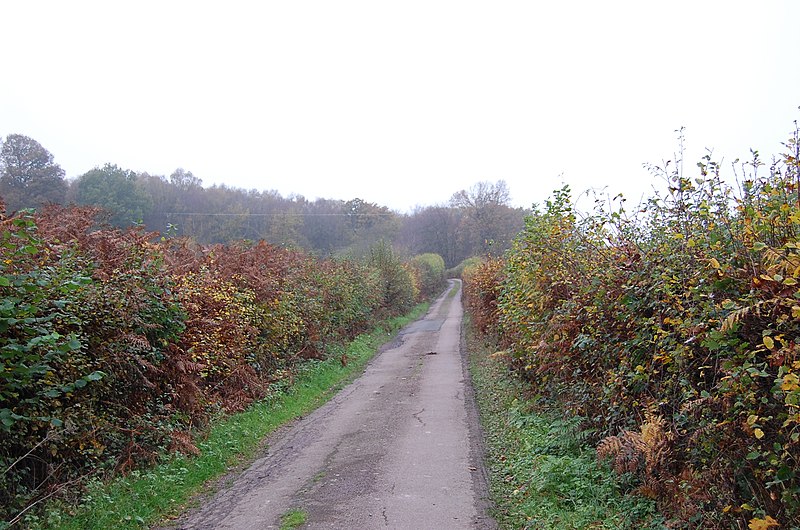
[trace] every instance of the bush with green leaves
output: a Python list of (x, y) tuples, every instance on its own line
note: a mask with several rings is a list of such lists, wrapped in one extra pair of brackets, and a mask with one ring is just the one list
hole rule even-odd
[[(16, 507), (46, 482), (53, 471), (48, 464), (48, 453), (61, 450), (64, 431), (69, 429), (63, 414), (76, 394), (84, 394), (91, 383), (103, 377), (103, 372), (90, 370), (79, 354), (82, 347), (79, 330), (81, 322), (75, 310), (78, 293), (91, 282), (80, 260), (67, 252), (62, 259), (52, 257), (52, 250), (38, 235), (32, 217), (27, 213), (14, 219), (5, 221), (0, 239), (0, 291), (2, 298), (0, 309), (0, 432), (0, 465), (5, 471), (0, 477), (0, 502), (3, 506)], [(31, 454), (21, 462), (19, 456)]]
[(739, 188), (726, 185), (719, 166), (708, 156), (699, 162), (697, 174), (691, 179), (672, 166), (650, 168), (667, 183), (667, 190), (628, 212), (621, 197), (598, 202), (595, 211), (583, 214), (573, 207), (568, 187), (560, 190), (527, 220), (525, 227), (504, 259), (500, 275), (489, 261), (470, 276), (488, 281), (467, 283), (468, 303), (477, 306), (488, 330), (501, 336), (518, 372), (537, 393), (550, 398), (591, 421), (602, 438), (597, 451), (621, 473), (632, 472), (639, 477), (639, 492), (656, 499), (674, 521), (708, 528), (800, 523), (800, 479), (796, 472), (800, 455), (800, 288), (800, 173), (797, 131), (787, 144), (789, 152), (766, 167), (756, 152), (748, 163), (737, 166)]
[(410, 309), (419, 296), (419, 287), (415, 282), (410, 266), (402, 262), (400, 258), (396, 255), (390, 244), (385, 241), (381, 241), (371, 248), (367, 262), (368, 266), (376, 270), (379, 278), (380, 308), (396, 308), (402, 311), (406, 311)]
[[(87, 235), (99, 251), (111, 247), (126, 258), (114, 261), (116, 268), (108, 270), (100, 255), (91, 256), (77, 239), (66, 242), (52, 235), (47, 217), (37, 219), (29, 213), (3, 221), (2, 232), (0, 291), (3, 295), (0, 341), (3, 367), (0, 383), (0, 413), (3, 429), (9, 434), (0, 441), (0, 459), (5, 465), (0, 488), (4, 509), (11, 513), (31, 500), (54, 492), (85, 475), (87, 469), (125, 468), (153, 458), (157, 448), (165, 448), (172, 430), (168, 400), (170, 379), (158, 366), (163, 362), (166, 345), (182, 331), (182, 312), (175, 304), (158, 263), (158, 253), (136, 232), (109, 231)], [(64, 212), (57, 231), (61, 233), (81, 212)]]
[(70, 490), (90, 476), (121, 474), (156, 460), (167, 451), (198, 453), (194, 440), (217, 414), (238, 410), (287, 387), (308, 360), (339, 354), (336, 346), (366, 330), (380, 318), (404, 313), (418, 297), (411, 266), (401, 262), (387, 245), (375, 250), (368, 263), (321, 259), (261, 242), (200, 247), (188, 240), (160, 238), (139, 228), (123, 230), (97, 224), (97, 207), (65, 208), (53, 205), (36, 212), (26, 212), (0, 222), (0, 462), (0, 516), (11, 521), (44, 498)]
[(415, 256), (410, 260), (410, 264), (416, 276), (421, 297), (432, 297), (438, 295), (443, 289), (445, 285), (445, 265), (444, 260), (440, 255), (432, 253), (427, 253)]

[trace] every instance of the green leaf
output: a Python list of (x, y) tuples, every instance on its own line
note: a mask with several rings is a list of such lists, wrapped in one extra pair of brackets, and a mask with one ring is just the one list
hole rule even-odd
[(67, 344), (71, 351), (72, 350), (77, 350), (81, 348), (81, 343), (77, 338), (75, 335), (71, 335), (69, 340)]
[(102, 379), (106, 375), (104, 372), (100, 371), (96, 371), (86, 376), (85, 379), (89, 381), (96, 381)]

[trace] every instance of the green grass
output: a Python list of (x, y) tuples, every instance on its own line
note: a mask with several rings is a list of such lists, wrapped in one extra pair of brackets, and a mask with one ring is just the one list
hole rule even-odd
[(298, 509), (293, 509), (284, 514), (281, 518), (280, 530), (291, 530), (297, 528), (306, 522), (308, 515), (306, 512)]
[(587, 442), (590, 433), (580, 430), (580, 418), (567, 418), (526, 399), (524, 389), (505, 367), (501, 356), (491, 356), (485, 345), (471, 333), (468, 337), (471, 371), (486, 440), (491, 495), (494, 506), (493, 514), (500, 528), (563, 529), (626, 529), (663, 528), (653, 502), (624, 491), (619, 479), (608, 469), (597, 463), (594, 450)]
[[(282, 393), (255, 404), (242, 413), (220, 418), (213, 425), (206, 439), (196, 444), (202, 453), (198, 457), (170, 456), (153, 468), (134, 472), (106, 483), (95, 481), (88, 485), (86, 493), (76, 506), (66, 505), (62, 502), (53, 502), (37, 515), (30, 514), (23, 523), (33, 528), (84, 529), (125, 529), (146, 527), (181, 514), (194, 494), (202, 490), (204, 485), (235, 467), (251, 461), (266, 436), (282, 425), (321, 406), (340, 389), (359, 375), (380, 346), (392, 338), (401, 327), (425, 314), (429, 304), (420, 304), (408, 316), (391, 319), (371, 333), (359, 336), (342, 351), (323, 361), (309, 361), (298, 373), (292, 386)], [(346, 353), (348, 363), (342, 367), (339, 353)]]

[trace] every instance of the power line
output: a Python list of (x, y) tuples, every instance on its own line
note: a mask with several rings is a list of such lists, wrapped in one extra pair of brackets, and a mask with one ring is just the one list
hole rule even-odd
[(222, 212), (218, 213), (206, 212), (152, 212), (151, 215), (180, 216), (201, 216), (212, 217), (216, 216), (233, 217), (235, 216), (240, 217), (246, 216), (259, 217), (274, 217), (278, 216), (287, 217), (349, 217), (353, 216), (360, 217), (389, 217), (401, 215), (392, 212), (386, 213), (277, 213), (251, 213), (247, 212), (243, 213), (226, 213)]

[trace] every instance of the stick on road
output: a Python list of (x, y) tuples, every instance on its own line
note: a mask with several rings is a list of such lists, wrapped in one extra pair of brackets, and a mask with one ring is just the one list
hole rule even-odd
[(281, 515), (294, 508), (309, 514), (304, 528), (370, 529), (429, 529), (494, 528), (494, 524), (485, 512), (487, 489), (481, 456), (479, 427), (461, 349), (461, 282), (452, 279), (448, 291), (433, 304), (427, 316), (404, 329), (396, 342), (385, 348), (368, 366), (364, 374), (334, 397), (331, 401), (270, 440), (268, 453), (177, 525), (185, 529), (252, 529), (279, 528)]

